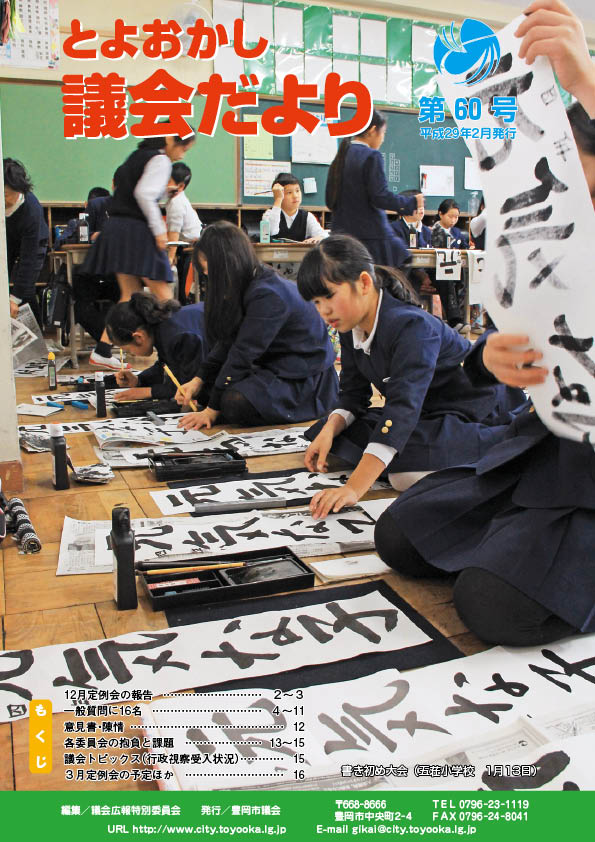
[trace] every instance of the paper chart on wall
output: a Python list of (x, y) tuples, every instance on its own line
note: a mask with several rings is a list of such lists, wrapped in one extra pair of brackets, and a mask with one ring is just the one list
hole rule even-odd
[[(135, 532), (135, 561), (165, 560), (172, 561), (191, 558), (202, 558), (254, 550), (261, 550), (289, 546), (300, 558), (374, 549), (374, 526), (379, 514), (370, 514), (366, 509), (368, 504), (364, 501), (354, 507), (345, 509), (322, 520), (313, 520), (309, 509), (257, 511), (193, 518), (181, 517), (172, 519), (170, 523), (157, 527)], [(97, 528), (95, 536), (95, 565), (103, 567), (109, 566), (112, 560), (110, 528)], [(384, 499), (375, 503), (383, 503), (385, 509), (394, 500)]]
[(291, 170), (291, 165), (289, 161), (253, 160), (249, 159), (245, 159), (243, 169), (243, 193), (247, 196), (263, 196), (263, 202), (266, 197), (272, 197), (272, 187), (273, 181), (279, 172), (287, 172)]
[(422, 194), (430, 196), (454, 196), (454, 166), (428, 165), (419, 165), (420, 179), (420, 187)]
[[(163, 515), (189, 513), (202, 503), (222, 503), (251, 501), (258, 510), (260, 501), (280, 501), (311, 497), (318, 491), (328, 488), (335, 488), (345, 484), (352, 471), (340, 471), (324, 474), (301, 471), (288, 476), (280, 476), (268, 478), (232, 480), (220, 483), (213, 481), (178, 489), (166, 489), (149, 492)], [(383, 482), (375, 482), (370, 490), (377, 491), (390, 489), (390, 484)]]
[[(472, 125), (491, 133), (489, 139), (467, 142), (480, 171), (487, 212), (487, 256), (482, 301), (501, 332), (529, 335), (531, 346), (540, 350), (549, 375), (545, 383), (528, 389), (540, 417), (555, 434), (571, 439), (589, 441), (595, 426), (593, 410), (595, 363), (592, 313), (595, 306), (595, 290), (590, 273), (584, 267), (590, 265), (595, 226), (592, 204), (574, 141), (551, 67), (547, 60), (539, 56), (530, 67), (517, 57), (520, 42), (513, 34), (523, 18), (518, 18), (498, 34), (502, 58), (494, 75), (466, 87), (464, 95), (481, 100), (481, 117)], [(488, 108), (494, 97), (516, 96), (517, 113), (512, 123), (507, 116), (496, 117)], [(441, 89), (452, 111), (461, 88), (443, 74), (440, 78)]]
[(15, 67), (26, 67), (54, 69), (58, 67), (60, 55), (60, 42), (58, 0), (37, 0), (33, 3), (17, 0), (15, 7), (23, 27), (14, 32), (13, 37), (4, 45), (0, 46), (0, 64), (11, 65)]
[(27, 717), (30, 698), (50, 699), (55, 713), (72, 707), (63, 690), (70, 688), (116, 691), (125, 688), (143, 688), (155, 695), (237, 679), (243, 679), (293, 670), (304, 666), (337, 662), (371, 652), (383, 652), (425, 644), (431, 638), (377, 590), (321, 604), (314, 594), (312, 606), (292, 607), (288, 597), (281, 624), (278, 610), (242, 615), (235, 620), (212, 620), (157, 632), (142, 632), (106, 639), (0, 653), (0, 722)]
[(293, 163), (324, 164), (330, 165), (337, 154), (337, 138), (330, 136), (327, 123), (320, 123), (314, 133), (310, 134), (303, 127), (298, 126), (291, 137), (291, 157)]

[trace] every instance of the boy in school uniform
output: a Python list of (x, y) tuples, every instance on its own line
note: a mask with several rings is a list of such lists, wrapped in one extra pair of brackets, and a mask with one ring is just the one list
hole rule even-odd
[[(185, 194), (185, 189), (191, 180), (192, 174), (190, 168), (182, 162), (176, 162), (172, 167), (171, 176), (167, 188), (168, 200), (166, 204), (166, 222), (168, 242), (181, 240), (189, 242), (194, 242), (201, 236), (202, 224), (196, 212)], [(177, 246), (168, 246), (168, 255), (170, 263), (174, 263)]]
[(273, 207), (264, 212), (262, 219), (268, 219), (270, 226), (270, 236), (300, 242), (315, 244), (329, 234), (322, 228), (314, 215), (301, 209), (302, 195), (299, 179), (291, 173), (279, 173), (275, 179), (272, 188), (274, 198)]
[(391, 226), (398, 237), (402, 239), (407, 248), (431, 248), (431, 229), (427, 226), (423, 224), (423, 217), (426, 209), (422, 207), (416, 209), (412, 214), (399, 217), (396, 221), (391, 222)]

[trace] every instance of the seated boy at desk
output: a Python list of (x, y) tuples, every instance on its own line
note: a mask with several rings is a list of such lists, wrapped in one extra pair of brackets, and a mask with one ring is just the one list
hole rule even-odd
[[(177, 162), (173, 164), (169, 182), (167, 186), (166, 221), (168, 243), (180, 240), (191, 243), (199, 239), (202, 228), (202, 224), (196, 212), (185, 194), (185, 189), (191, 180), (192, 174), (190, 168), (182, 162)], [(170, 263), (174, 262), (176, 254), (176, 245), (168, 245), (168, 254)]]
[[(422, 207), (417, 209), (412, 215), (400, 217), (396, 220), (391, 222), (391, 226), (398, 237), (403, 240), (407, 248), (431, 248), (431, 229), (427, 226), (423, 224), (423, 217), (426, 209)], [(404, 191), (404, 195), (416, 195), (416, 190)]]
[(270, 221), (270, 238), (276, 238), (313, 244), (328, 236), (328, 232), (323, 229), (314, 215), (301, 209), (302, 195), (299, 179), (291, 173), (279, 173), (274, 180), (272, 187), (274, 202), (272, 207), (264, 212), (263, 219)]

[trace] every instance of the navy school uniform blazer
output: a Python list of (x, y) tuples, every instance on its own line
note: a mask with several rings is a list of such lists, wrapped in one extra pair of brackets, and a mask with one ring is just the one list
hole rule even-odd
[(394, 448), (401, 454), (421, 417), (453, 413), (471, 422), (479, 422), (488, 417), (493, 410), (496, 400), (496, 386), (474, 387), (461, 365), (472, 346), (468, 341), (437, 318), (417, 307), (400, 301), (384, 290), (376, 331), (368, 356), (362, 349), (354, 350), (352, 332), (340, 333), (342, 366), (338, 407), (350, 411), (357, 417), (365, 416), (370, 406), (373, 384), (385, 398), (385, 405), (368, 442), (377, 442)]
[[(410, 237), (411, 229), (405, 219), (400, 218), (390, 223), (395, 234), (403, 241), (407, 248), (410, 248)], [(431, 248), (431, 229), (422, 223), (421, 231), (416, 231), (416, 248)]]
[(332, 214), (331, 229), (332, 233), (346, 233), (358, 238), (370, 248), (374, 257), (374, 241), (385, 240), (394, 241), (395, 237), (384, 210), (395, 210), (401, 215), (409, 215), (416, 209), (416, 197), (406, 197), (392, 192), (387, 184), (382, 155), (379, 151), (361, 143), (351, 143), (345, 159), (340, 194)]
[(24, 202), (12, 215), (6, 218), (7, 261), (10, 283), (16, 296), (23, 299), (30, 299), (35, 293), (35, 286), (46, 254), (49, 234), (42, 207), (33, 193), (29, 192), (24, 195)]
[(446, 230), (437, 221), (430, 231), (431, 235), (431, 246), (435, 248), (442, 248), (465, 249), (469, 249), (469, 239), (466, 233), (462, 232), (457, 226), (453, 226), (450, 230), (451, 242), (450, 247), (448, 244), (448, 235)]
[(109, 203), (112, 196), (101, 196), (95, 198), (88, 202), (87, 207), (89, 230), (89, 234), (91, 235), (102, 230), (109, 216)]
[(206, 358), (208, 353), (204, 319), (204, 302), (184, 306), (156, 327), (154, 337), (154, 346), (158, 355), (157, 363), (140, 373), (138, 380), (138, 387), (151, 387), (151, 397), (156, 398), (172, 398), (176, 391), (176, 387), (164, 371), (164, 364), (168, 365), (178, 380), (182, 383), (188, 382), (195, 374), (197, 367)]
[(302, 380), (318, 374), (333, 366), (335, 357), (326, 327), (313, 304), (302, 299), (294, 282), (281, 278), (273, 269), (261, 265), (245, 293), (243, 301), (244, 316), (233, 342), (218, 342), (211, 351), (207, 360), (198, 370), (198, 376), (204, 380), (205, 387), (210, 387), (208, 406), (219, 410), (224, 389), (249, 377), (253, 368), (259, 367), (268, 369), (281, 379)]

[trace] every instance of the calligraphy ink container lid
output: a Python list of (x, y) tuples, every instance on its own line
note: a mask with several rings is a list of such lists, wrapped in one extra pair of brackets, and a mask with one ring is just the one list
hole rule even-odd
[[(192, 555), (188, 559), (177, 562), (179, 567), (228, 564), (246, 562), (244, 567), (208, 570), (197, 572), (177, 572), (173, 566), (165, 573), (157, 575), (147, 575), (147, 570), (139, 571), (140, 582), (154, 611), (189, 604), (207, 604), (239, 600), (245, 598), (276, 594), (314, 587), (315, 573), (288, 546), (265, 551), (251, 551), (203, 558), (199, 555)], [(183, 585), (177, 593), (173, 584), (177, 578), (182, 582), (190, 578), (200, 579), (195, 585)], [(157, 588), (149, 588), (148, 584), (154, 585), (162, 581), (165, 586), (163, 591)], [(163, 560), (163, 567), (167, 567), (167, 561)]]

